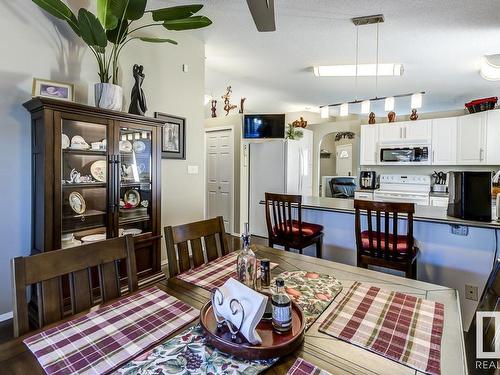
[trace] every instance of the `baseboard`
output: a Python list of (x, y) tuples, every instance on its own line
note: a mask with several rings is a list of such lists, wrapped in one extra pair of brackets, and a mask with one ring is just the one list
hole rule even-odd
[(0, 314), (0, 322), (2, 322), (13, 318), (13, 312), (11, 311), (3, 314)]

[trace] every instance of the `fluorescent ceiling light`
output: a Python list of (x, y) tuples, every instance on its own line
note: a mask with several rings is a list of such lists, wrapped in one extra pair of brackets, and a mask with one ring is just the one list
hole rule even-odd
[(393, 97), (387, 97), (385, 100), (385, 107), (384, 105), (385, 111), (393, 111), (394, 109), (395, 102), (395, 98)]
[(496, 81), (500, 80), (500, 55), (490, 55), (488, 56), (484, 56), (481, 61), (480, 68), (480, 75), (485, 79), (491, 81)]
[(361, 113), (364, 114), (368, 114), (370, 111), (370, 100), (363, 100), (361, 104)]
[[(320, 77), (324, 76), (345, 77), (356, 77), (356, 64), (351, 65), (342, 65), (320, 66), (313, 67), (314, 75)], [(403, 64), (388, 63), (390, 64), (378, 64), (378, 76), (401, 76), (404, 72)], [(357, 76), (377, 76), (377, 64), (359, 64), (357, 70)]]
[(324, 106), (320, 108), (320, 115), (322, 119), (329, 118), (329, 106)]
[(416, 93), (411, 96), (411, 108), (414, 109), (418, 109), (422, 107), (422, 94), (420, 93)]
[(349, 107), (348, 103), (344, 103), (340, 105), (340, 116), (347, 116), (349, 111)]

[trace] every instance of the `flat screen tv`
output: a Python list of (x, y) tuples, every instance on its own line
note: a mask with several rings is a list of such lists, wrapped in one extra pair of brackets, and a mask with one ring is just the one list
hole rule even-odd
[(285, 114), (266, 114), (264, 115), (244, 115), (243, 134), (243, 138), (255, 139), (264, 138), (284, 138), (285, 134)]

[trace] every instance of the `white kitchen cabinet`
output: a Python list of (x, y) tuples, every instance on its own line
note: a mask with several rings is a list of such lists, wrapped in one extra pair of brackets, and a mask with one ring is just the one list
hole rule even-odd
[(457, 161), (457, 124), (458, 120), (456, 116), (450, 118), (432, 119), (432, 165), (455, 165)]
[(486, 143), (486, 164), (493, 165), (500, 165), (500, 110), (491, 110), (484, 113), (486, 117), (486, 137), (485, 135)]
[(380, 143), (390, 144), (393, 143), (400, 143), (403, 138), (403, 128), (402, 123), (384, 123), (379, 125), (379, 139)]
[(372, 201), (373, 199), (373, 192), (369, 191), (368, 192), (364, 191), (355, 191), (354, 196), (355, 199), (358, 200), (367, 200)]
[(412, 143), (418, 144), (429, 143), (431, 139), (432, 128), (431, 125), (431, 120), (421, 120), (419, 121), (407, 121), (401, 122), (380, 124), (380, 134), (379, 138), (381, 143), (385, 144)]
[(478, 165), (485, 164), (485, 141), (486, 119), (485, 112), (458, 117), (458, 128), (457, 135), (458, 139), (457, 144), (457, 165)]
[(379, 125), (361, 125), (360, 150), (360, 165), (376, 165), (378, 158), (377, 152), (377, 148), (379, 137)]
[(431, 196), (430, 199), (430, 204), (431, 206), (440, 207), (448, 207), (448, 201), (449, 201), (448, 197), (441, 197)]

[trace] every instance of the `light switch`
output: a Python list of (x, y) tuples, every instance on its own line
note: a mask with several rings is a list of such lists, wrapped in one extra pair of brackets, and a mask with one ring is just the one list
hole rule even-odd
[(193, 175), (197, 175), (199, 172), (199, 167), (197, 166), (188, 166), (188, 174)]
[(184, 73), (188, 73), (189, 69), (188, 65), (186, 64), (182, 64), (182, 70)]

